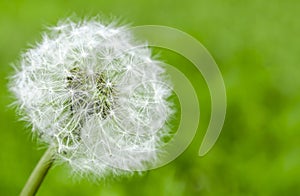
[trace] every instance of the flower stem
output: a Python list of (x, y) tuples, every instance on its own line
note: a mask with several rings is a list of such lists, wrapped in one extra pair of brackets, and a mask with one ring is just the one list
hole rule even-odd
[(50, 147), (51, 148), (48, 148), (40, 160), (31, 174), (24, 187), (20, 195), (21, 196), (31, 196), (35, 195), (44, 179), (54, 160), (54, 149)]

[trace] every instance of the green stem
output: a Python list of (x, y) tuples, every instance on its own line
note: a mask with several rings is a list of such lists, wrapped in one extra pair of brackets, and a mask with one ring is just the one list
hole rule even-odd
[(23, 188), (22, 192), (21, 192), (20, 196), (31, 196), (35, 195), (44, 179), (54, 160), (54, 149), (50, 147), (44, 154), (40, 160), (31, 174), (28, 180)]

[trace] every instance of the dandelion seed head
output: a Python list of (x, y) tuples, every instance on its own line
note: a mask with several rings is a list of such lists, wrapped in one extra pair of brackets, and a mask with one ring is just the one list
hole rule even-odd
[(155, 161), (158, 157), (157, 153), (162, 137), (168, 130), (166, 123), (172, 113), (172, 109), (167, 100), (171, 93), (166, 81), (164, 68), (155, 60), (151, 59), (151, 52), (146, 44), (137, 44), (126, 27), (116, 27), (112, 25), (105, 25), (95, 20), (85, 20), (77, 23), (67, 19), (43, 34), (41, 42), (22, 54), (18, 69), (12, 78), (10, 88), (16, 97), (20, 109), (24, 114), (27, 121), (31, 123), (33, 132), (37, 134), (43, 142), (57, 147), (57, 159), (63, 162), (68, 162), (75, 172), (83, 174), (93, 173), (97, 176), (102, 177), (109, 173), (120, 175), (132, 170), (143, 168), (146, 163)]

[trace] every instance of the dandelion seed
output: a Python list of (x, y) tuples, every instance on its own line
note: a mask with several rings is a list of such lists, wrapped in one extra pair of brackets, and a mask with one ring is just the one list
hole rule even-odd
[(157, 61), (151, 58), (151, 52), (146, 44), (137, 44), (128, 30), (124, 27), (115, 27), (111, 25), (106, 26), (94, 20), (84, 21), (78, 23), (68, 20), (51, 29), (42, 36), (42, 41), (22, 55), (19, 68), (13, 77), (10, 88), (17, 98), (17, 103), (27, 119), (32, 125), (32, 131), (38, 134), (41, 141), (55, 147), (55, 161), (67, 162), (75, 173), (86, 174), (92, 173), (98, 177), (103, 177), (110, 173), (121, 175), (144, 167), (157, 159), (157, 153), (163, 137), (168, 130), (166, 123), (172, 111), (167, 99), (171, 93), (164, 76), (164, 70)]

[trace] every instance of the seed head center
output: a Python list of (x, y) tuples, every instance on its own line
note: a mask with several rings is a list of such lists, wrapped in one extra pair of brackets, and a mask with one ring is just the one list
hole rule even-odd
[(115, 95), (114, 85), (108, 78), (104, 72), (96, 72), (92, 74), (88, 74), (83, 70), (77, 67), (75, 67), (69, 71), (69, 75), (67, 77), (67, 88), (72, 90), (72, 95), (71, 100), (70, 109), (73, 113), (80, 112), (84, 112), (87, 116), (96, 114), (100, 115), (102, 119), (106, 119), (110, 113), (114, 106), (114, 93)]

